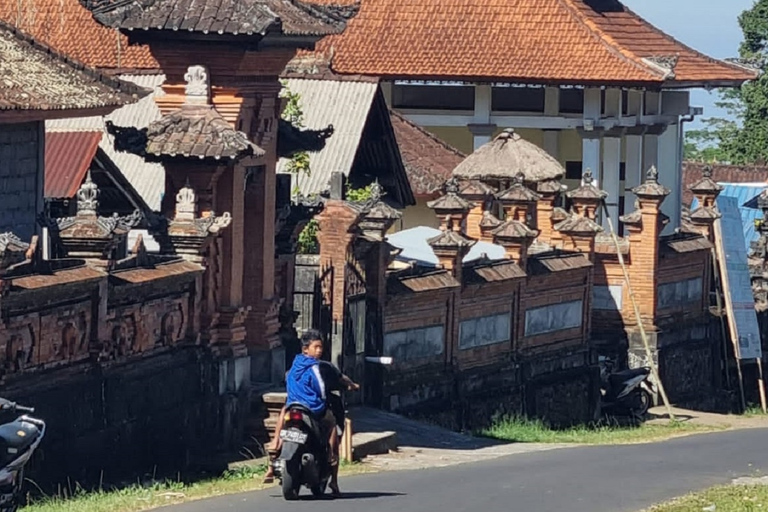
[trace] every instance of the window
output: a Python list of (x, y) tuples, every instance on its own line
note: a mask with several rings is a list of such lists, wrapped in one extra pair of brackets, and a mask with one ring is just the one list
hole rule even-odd
[(565, 175), (565, 179), (577, 180), (581, 180), (582, 176), (582, 167), (583, 163), (580, 161), (567, 161), (565, 165), (565, 169), (566, 171)]
[(492, 87), (492, 110), (503, 112), (543, 112), (545, 104), (545, 89), (542, 87), (535, 88), (529, 87)]
[(459, 346), (462, 350), (510, 341), (511, 337), (511, 317), (509, 313), (481, 317), (465, 320), (460, 323)]
[(444, 325), (396, 331), (384, 334), (384, 355), (392, 357), (395, 363), (414, 360), (441, 355), (444, 349)]
[(622, 297), (623, 287), (620, 285), (598, 286), (597, 285), (593, 287), (593, 310), (601, 310), (620, 311), (622, 307)]
[(525, 336), (530, 336), (580, 327), (583, 321), (583, 300), (576, 300), (527, 310), (525, 317)]
[(584, 97), (584, 90), (573, 88), (569, 89), (565, 88), (561, 88), (560, 93), (560, 100), (559, 111), (562, 113), (583, 113)]
[(703, 295), (702, 293), (703, 281), (701, 277), (681, 281), (659, 285), (658, 289), (657, 306), (660, 309), (675, 308), (684, 308), (702, 300)]
[(408, 85), (394, 84), (393, 89), (393, 108), (420, 109), (453, 110), (474, 110), (474, 86), (444, 85)]

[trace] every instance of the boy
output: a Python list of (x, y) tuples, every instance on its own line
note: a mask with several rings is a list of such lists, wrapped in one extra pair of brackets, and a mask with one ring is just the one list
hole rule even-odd
[[(334, 495), (339, 495), (338, 478), (338, 444), (339, 434), (337, 427), (343, 431), (344, 419), (344, 409), (341, 397), (333, 393), (345, 387), (350, 390), (356, 390), (360, 387), (330, 363), (321, 360), (323, 349), (321, 334), (315, 330), (309, 330), (303, 334), (301, 339), (302, 353), (296, 356), (292, 366), (286, 377), (287, 398), (286, 404), (281, 411), (276, 428), (273, 448), (276, 453), (280, 446), (279, 434), (282, 428), (287, 407), (292, 404), (297, 403), (307, 407), (320, 423), (322, 429), (328, 433), (331, 457), (332, 473), (329, 485)], [(273, 469), (271, 463), (265, 478), (265, 483), (273, 481)]]

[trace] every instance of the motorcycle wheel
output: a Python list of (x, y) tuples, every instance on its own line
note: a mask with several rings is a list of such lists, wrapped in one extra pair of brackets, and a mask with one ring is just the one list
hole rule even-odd
[(645, 389), (641, 389), (638, 399), (638, 404), (639, 406), (635, 413), (639, 416), (644, 416), (648, 411), (652, 402), (652, 398), (650, 394)]
[(297, 500), (299, 496), (300, 486), (301, 486), (299, 477), (300, 471), (299, 465), (293, 461), (286, 461), (283, 473), (282, 474), (282, 482), (281, 482), (283, 498), (287, 501), (293, 501)]

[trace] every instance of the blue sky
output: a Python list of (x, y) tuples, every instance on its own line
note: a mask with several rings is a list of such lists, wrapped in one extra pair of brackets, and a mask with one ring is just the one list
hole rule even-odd
[[(719, 58), (738, 57), (738, 47), (743, 37), (737, 21), (738, 14), (754, 5), (752, 0), (623, 0), (625, 5), (644, 18), (677, 39), (694, 48), (713, 57)], [(716, 93), (708, 93), (703, 90), (693, 90), (691, 96), (691, 105), (704, 107), (704, 117), (715, 117), (725, 115), (713, 106), (718, 97)], [(692, 123), (691, 128), (695, 128), (699, 123)]]

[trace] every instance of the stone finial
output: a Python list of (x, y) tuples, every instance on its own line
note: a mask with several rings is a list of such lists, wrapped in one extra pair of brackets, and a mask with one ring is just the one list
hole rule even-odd
[(100, 192), (97, 185), (92, 180), (90, 169), (87, 174), (85, 182), (81, 186), (77, 193), (77, 216), (97, 216), (98, 204), (99, 204), (98, 199)]
[(658, 171), (655, 165), (652, 165), (648, 170), (646, 174), (646, 181), (640, 185), (632, 189), (631, 192), (641, 199), (654, 199), (661, 200), (672, 192), (670, 190), (658, 183)]
[(455, 176), (445, 182), (445, 190), (446, 194), (459, 194), (459, 183)]
[(176, 196), (176, 211), (174, 220), (179, 221), (193, 221), (196, 217), (197, 198), (195, 193), (188, 182), (180, 189)]
[(381, 199), (385, 194), (384, 188), (379, 183), (377, 178), (371, 185), (370, 198), (371, 202), (375, 203), (381, 200)]
[(658, 181), (658, 170), (656, 166), (655, 165), (651, 165), (646, 174), (646, 181), (648, 182), (657, 183)]
[(706, 165), (703, 170), (702, 174), (704, 178), (708, 178), (711, 179), (712, 177), (712, 168), (710, 165)]
[(583, 184), (587, 186), (591, 185), (594, 181), (592, 169), (588, 168), (583, 172), (582, 178)]
[(205, 66), (197, 65), (189, 67), (187, 73), (183, 76), (187, 83), (185, 88), (186, 96), (185, 101), (187, 104), (206, 105), (210, 103), (210, 85), (208, 71)]
[(514, 183), (522, 185), (525, 181), (525, 177), (524, 172), (520, 171), (515, 175), (514, 179)]

